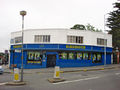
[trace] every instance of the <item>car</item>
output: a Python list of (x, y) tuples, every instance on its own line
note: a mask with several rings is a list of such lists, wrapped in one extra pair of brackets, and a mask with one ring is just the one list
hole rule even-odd
[(2, 66), (0, 66), (0, 74), (3, 74), (4, 70)]

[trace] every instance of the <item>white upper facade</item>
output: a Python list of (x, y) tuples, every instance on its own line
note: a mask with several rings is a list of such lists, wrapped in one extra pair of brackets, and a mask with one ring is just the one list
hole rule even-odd
[[(98, 39), (103, 39), (107, 40), (107, 47), (112, 47), (112, 35), (100, 32), (94, 32), (86, 30), (82, 30), (66, 29), (27, 29), (29, 30), (24, 30), (23, 39), (23, 42), (25, 44), (47, 44), (45, 43), (50, 44), (69, 44), (84, 45), (99, 46), (105, 46), (103, 45), (98, 44), (98, 43), (97, 39), (100, 38)], [(18, 38), (21, 37), (22, 37), (22, 32), (20, 31), (16, 32), (12, 32), (11, 35), (11, 45), (22, 44), (18, 42), (16, 44), (15, 39), (16, 38), (22, 39), (22, 38)], [(48, 42), (36, 42), (35, 39), (36, 34), (38, 36), (50, 36), (50, 41)], [(79, 37), (83, 37), (83, 41), (82, 43), (68, 42), (68, 36)]]

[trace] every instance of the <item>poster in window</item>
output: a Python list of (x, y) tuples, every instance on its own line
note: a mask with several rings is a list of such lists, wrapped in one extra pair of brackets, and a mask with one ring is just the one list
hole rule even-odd
[(88, 53), (83, 53), (83, 58), (84, 60), (88, 60)]
[(62, 59), (62, 53), (59, 53), (59, 59)]
[(100, 61), (101, 59), (101, 54), (97, 54), (97, 60)]
[(27, 63), (30, 64), (42, 64), (42, 54), (41, 56), (40, 52), (28, 52), (28, 58)]
[(34, 58), (34, 52), (28, 52), (28, 60), (33, 60)]
[(77, 53), (77, 58), (78, 60), (82, 60), (82, 53)]
[(69, 57), (67, 58), (71, 59), (74, 59), (74, 53), (69, 53)]
[(67, 59), (67, 53), (62, 53), (62, 59)]
[(40, 53), (39, 52), (35, 52), (35, 55), (34, 60), (37, 60), (35, 61), (40, 60), (41, 56), (40, 58)]
[(96, 54), (93, 54), (93, 62), (97, 61), (96, 60)]

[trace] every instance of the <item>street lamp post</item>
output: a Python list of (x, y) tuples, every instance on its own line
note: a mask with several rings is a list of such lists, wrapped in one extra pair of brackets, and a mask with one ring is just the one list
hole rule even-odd
[(24, 32), (23, 34), (24, 26), (24, 16), (26, 15), (26, 11), (20, 11), (20, 15), (22, 16), (22, 58), (21, 71), (21, 82), (23, 82), (23, 40)]
[[(104, 66), (106, 66), (106, 47), (107, 43), (105, 33), (104, 35)], [(104, 16), (104, 34), (105, 32), (105, 23), (106, 25), (105, 17), (106, 13)]]

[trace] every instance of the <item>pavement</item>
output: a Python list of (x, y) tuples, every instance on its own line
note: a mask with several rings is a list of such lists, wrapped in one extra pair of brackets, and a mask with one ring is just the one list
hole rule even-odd
[[(107, 65), (103, 66), (105, 65), (97, 66), (83, 67), (78, 67), (64, 68), (60, 68), (60, 73), (65, 73), (74, 72), (85, 71), (83, 72), (90, 71), (103, 70), (107, 69), (111, 69), (120, 68), (120, 64), (109, 64), (111, 65)], [(54, 73), (54, 68), (42, 68), (40, 69), (24, 69), (24, 74), (28, 74), (37, 73)], [(13, 73), (13, 69), (9, 69), (8, 65), (3, 65), (4, 71), (6, 73)]]

